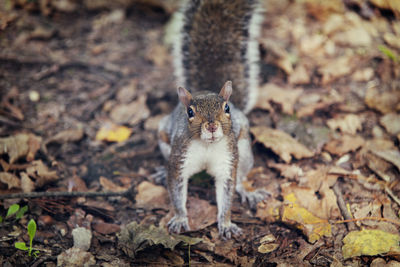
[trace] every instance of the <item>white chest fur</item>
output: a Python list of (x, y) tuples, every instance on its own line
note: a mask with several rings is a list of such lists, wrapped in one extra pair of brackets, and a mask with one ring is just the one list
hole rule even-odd
[(199, 140), (193, 140), (189, 145), (183, 160), (183, 166), (182, 164), (181, 174), (184, 179), (187, 179), (194, 174), (199, 172), (205, 169), (210, 175), (214, 176), (216, 180), (230, 178), (231, 172), (232, 167), (233, 155), (232, 151), (230, 151), (227, 138), (223, 137), (219, 142), (213, 143), (207, 143), (203, 141)]

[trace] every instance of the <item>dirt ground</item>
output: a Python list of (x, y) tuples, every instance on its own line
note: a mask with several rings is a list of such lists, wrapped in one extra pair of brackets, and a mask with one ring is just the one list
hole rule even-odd
[[(235, 195), (231, 219), (244, 229), (244, 235), (226, 241), (219, 238), (215, 220), (216, 202), (212, 178), (203, 173), (196, 175), (189, 184), (189, 214), (192, 231), (181, 236), (169, 236), (164, 229), (170, 215), (167, 192), (154, 175), (165, 162), (157, 146), (157, 126), (160, 119), (174, 108), (177, 99), (169, 46), (173, 39), (168, 31), (169, 22), (180, 1), (136, 0), (101, 1), (77, 0), (41, 1), (3, 0), (0, 4), (0, 260), (0, 266), (156, 266), (160, 265), (293, 266), (400, 266), (399, 228), (400, 162), (400, 6), (383, 1), (336, 0), (332, 1), (262, 1), (266, 6), (259, 48), (261, 52), (260, 96), (256, 108), (248, 115), (254, 140), (255, 166), (246, 185), (249, 190), (265, 187), (272, 196), (253, 211)], [(27, 195), (6, 199), (1, 196), (13, 193), (54, 192), (129, 192), (123, 196), (96, 197), (88, 196), (72, 196), (31, 198)], [(15, 241), (30, 243), (26, 225), (32, 218), (38, 226), (32, 245), (37, 257), (15, 248)], [(29, 208), (20, 216), (7, 214), (13, 204)], [(77, 237), (88, 234), (89, 247), (78, 245)]]

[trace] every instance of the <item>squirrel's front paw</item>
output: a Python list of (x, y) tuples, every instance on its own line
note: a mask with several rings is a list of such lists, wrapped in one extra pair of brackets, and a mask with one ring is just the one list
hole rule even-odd
[(231, 239), (232, 235), (234, 236), (238, 236), (242, 234), (244, 234), (243, 233), (242, 229), (235, 224), (233, 223), (229, 223), (229, 225), (226, 225), (218, 224), (219, 234), (223, 239)]
[[(177, 216), (175, 215), (167, 224), (169, 232), (178, 234), (182, 232), (189, 231), (190, 229), (188, 222), (188, 218), (186, 217)], [(181, 231), (181, 228), (183, 228), (183, 231)]]
[(257, 189), (257, 190), (250, 192), (243, 190), (243, 192), (240, 192), (242, 204), (243, 203), (247, 201), (248, 202), (251, 209), (256, 209), (257, 203), (271, 196), (271, 194), (267, 191), (263, 189)]

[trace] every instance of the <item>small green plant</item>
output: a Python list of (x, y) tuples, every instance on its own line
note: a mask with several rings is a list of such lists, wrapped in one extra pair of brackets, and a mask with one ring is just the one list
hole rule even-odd
[(10, 206), (7, 211), (6, 217), (4, 219), (1, 215), (0, 218), (0, 223), (1, 223), (5, 220), (11, 217), (15, 214), (15, 218), (18, 220), (22, 218), (25, 213), (27, 212), (28, 208), (26, 205), (21, 208), (20, 207), (18, 204), (14, 204)]
[(29, 242), (29, 246), (28, 248), (24, 242), (15, 242), (15, 244), (14, 244), (16, 248), (24, 251), (28, 251), (29, 256), (34, 255), (32, 256), (37, 257), (39, 252), (40, 251), (34, 250), (33, 249), (33, 245), (32, 247), (33, 240), (35, 236), (37, 228), (36, 223), (33, 219), (31, 219), (28, 224), (27, 228), (30, 241)]
[(395, 62), (397, 63), (398, 62), (400, 58), (396, 55), (396, 53), (387, 47), (383, 45), (381, 45), (378, 47), (380, 51), (390, 59)]

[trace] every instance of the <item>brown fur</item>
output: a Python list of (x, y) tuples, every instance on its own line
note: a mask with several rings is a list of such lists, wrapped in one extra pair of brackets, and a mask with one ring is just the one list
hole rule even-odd
[(184, 58), (184, 69), (187, 79), (186, 87), (192, 91), (209, 90), (215, 92), (226, 80), (231, 80), (234, 86), (234, 93), (231, 100), (239, 109), (243, 109), (248, 100), (248, 90), (245, 78), (248, 77), (248, 64), (246, 64), (246, 44), (249, 36), (248, 21), (253, 10), (254, 6), (254, 1), (248, 0), (237, 0), (233, 1), (219, 0), (192, 1), (192, 7), (186, 11), (186, 20), (184, 29), (187, 34), (184, 38), (182, 52), (186, 55)]

